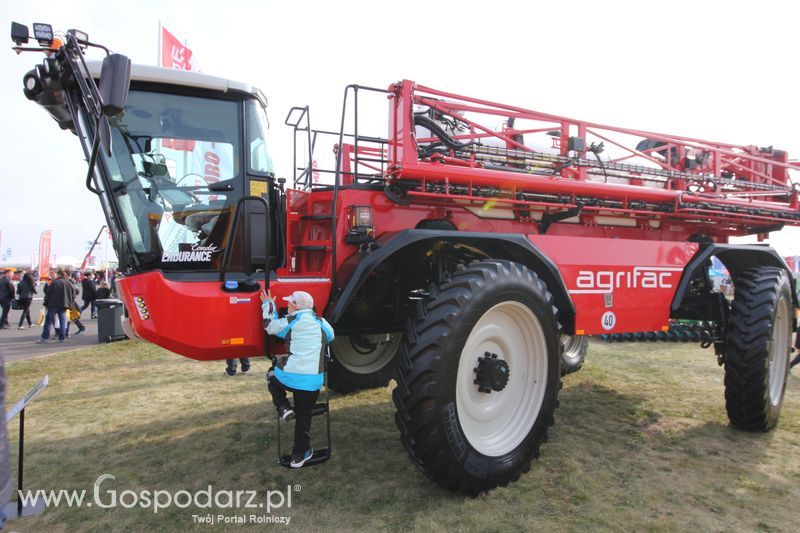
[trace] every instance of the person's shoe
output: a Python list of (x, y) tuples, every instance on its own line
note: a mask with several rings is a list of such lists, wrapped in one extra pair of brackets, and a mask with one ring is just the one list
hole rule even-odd
[(235, 377), (236, 373), (231, 373), (226, 370), (224, 373), (224, 376), (227, 377)]
[(84, 328), (79, 329), (79, 331), (75, 333), (75, 336), (79, 335), (85, 331), (86, 330), (85, 326)]
[(18, 330), (24, 330), (27, 329), (23, 326), (20, 326), (19, 325)]
[(44, 339), (40, 338), (35, 341), (36, 344), (42, 344), (49, 343), (49, 339)]
[(314, 450), (310, 449), (301, 455), (293, 455), (291, 460), (290, 467), (295, 468), (299, 468), (303, 466), (313, 455), (313, 451)]
[(66, 341), (66, 339), (59, 339), (58, 342), (61, 343), (65, 343)]
[(291, 408), (283, 407), (284, 408), (279, 408), (278, 413), (279, 418), (284, 421), (287, 422), (295, 417), (295, 413)]
[(241, 372), (242, 374), (246, 374), (249, 372), (250, 368), (250, 366), (249, 365), (245, 366), (243, 364), (241, 368)]

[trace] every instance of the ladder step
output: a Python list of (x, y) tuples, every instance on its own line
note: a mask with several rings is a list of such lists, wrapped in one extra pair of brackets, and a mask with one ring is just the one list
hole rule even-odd
[(322, 245), (297, 245), (292, 248), (297, 251), (326, 251), (329, 247)]
[[(311, 458), (304, 463), (303, 467), (316, 465), (327, 461), (331, 456), (331, 452), (327, 447), (314, 451)], [(290, 467), (291, 459), (291, 455), (282, 455), (278, 461), (281, 466)]]
[(332, 215), (316, 214), (314, 215), (304, 215), (299, 218), (302, 220), (319, 221), (332, 220)]

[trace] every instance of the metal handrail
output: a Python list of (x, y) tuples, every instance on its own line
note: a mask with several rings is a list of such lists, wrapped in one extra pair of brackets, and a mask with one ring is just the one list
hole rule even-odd
[[(230, 231), (228, 235), (220, 269), (220, 281), (224, 281), (226, 272), (230, 262), (230, 256), (231, 250), (238, 227), (239, 216), (241, 207), (248, 201), (257, 201), (264, 204), (266, 217), (268, 226), (270, 225), (270, 208), (269, 204), (263, 197), (257, 196), (243, 196), (237, 200), (233, 213), (233, 219)], [(269, 268), (269, 248), (271, 232), (269, 226), (265, 230), (265, 273)], [(253, 274), (252, 255), (252, 247), (247, 236), (246, 239), (249, 271), (247, 275)]]

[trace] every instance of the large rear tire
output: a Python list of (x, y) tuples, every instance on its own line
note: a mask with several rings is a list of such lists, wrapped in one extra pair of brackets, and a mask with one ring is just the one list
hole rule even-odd
[(331, 345), (332, 355), (332, 361), (329, 370), (329, 387), (333, 390), (344, 393), (365, 389), (386, 387), (393, 376), (396, 357), (402, 334), (388, 334), (337, 336)]
[(768, 431), (777, 425), (782, 404), (789, 370), (793, 309), (791, 288), (788, 276), (783, 269), (772, 267), (761, 267), (746, 270), (739, 275), (735, 282), (735, 293), (729, 322), (724, 356), (726, 408), (730, 422), (741, 429), (756, 431)]
[(563, 348), (561, 359), (562, 359), (562, 375), (573, 373), (581, 369), (585, 361), (588, 349), (588, 337), (579, 335), (571, 335), (561, 334), (561, 341)]
[(410, 319), (407, 333), (400, 349), (396, 376), (397, 386), (393, 394), (401, 439), (416, 467), (445, 488), (475, 494), (515, 480), (530, 468), (531, 460), (539, 456), (539, 448), (547, 438), (547, 428), (553, 424), (560, 386), (560, 328), (553, 298), (537, 275), (523, 265), (501, 260), (473, 262), (439, 287), (431, 286), (428, 299), (418, 302), (415, 318)]

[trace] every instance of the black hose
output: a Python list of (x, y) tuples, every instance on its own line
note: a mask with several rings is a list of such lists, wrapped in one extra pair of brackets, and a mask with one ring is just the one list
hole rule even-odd
[(424, 115), (414, 115), (414, 124), (422, 126), (428, 129), (446, 145), (453, 150), (462, 150), (474, 144), (473, 142), (465, 143), (460, 143), (448, 135), (435, 121)]
[(599, 165), (603, 172), (606, 184), (608, 181), (609, 176), (603, 161), (600, 156), (600, 154), (602, 151), (602, 143), (598, 146), (593, 143), (588, 150), (593, 153), (598, 161)]
[(411, 204), (412, 200), (405, 192), (400, 186), (395, 183), (390, 183), (384, 186), (384, 192), (388, 198), (396, 204), (406, 206)]

